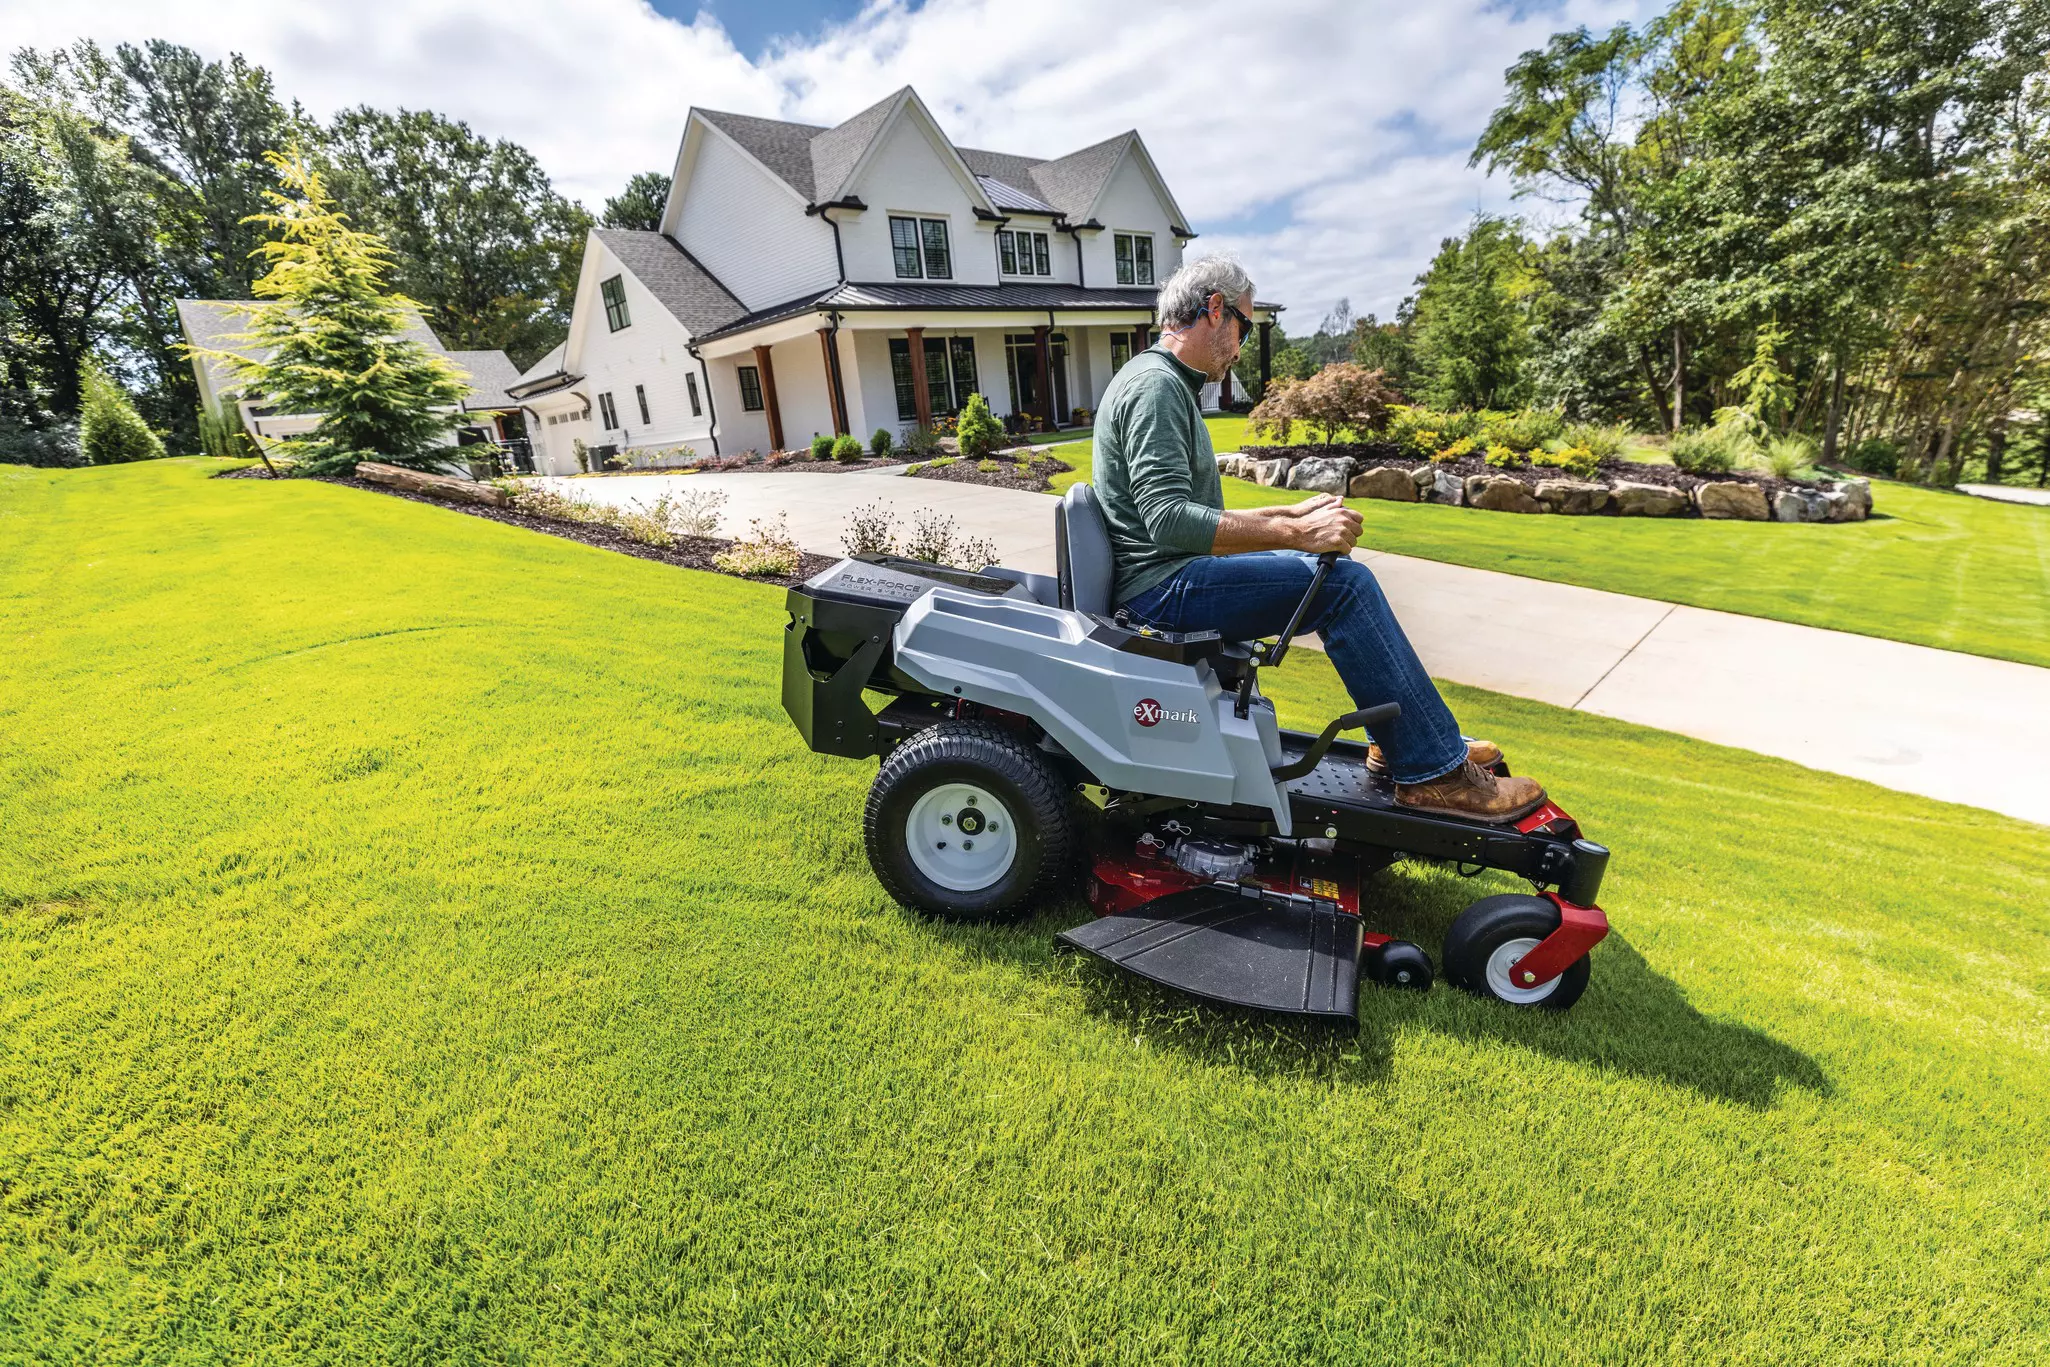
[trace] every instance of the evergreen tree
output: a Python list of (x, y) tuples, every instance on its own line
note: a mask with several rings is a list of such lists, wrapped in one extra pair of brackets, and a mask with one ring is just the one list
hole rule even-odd
[(289, 154), (267, 154), (285, 190), (266, 193), (274, 209), (254, 218), (277, 235), (259, 249), (270, 268), (253, 286), (258, 297), (275, 302), (254, 309), (247, 332), (235, 339), (264, 359), (218, 353), (248, 389), (279, 411), (322, 415), (313, 433), (274, 443), (308, 474), (335, 474), (364, 459), (427, 468), (448, 459), (447, 437), (462, 422), (458, 406), (467, 391), (454, 364), (405, 336), (419, 306), (383, 288), (390, 253), (378, 236), (351, 228), (318, 175), (294, 148)]
[(1526, 340), (1526, 323), (1511, 293), (1524, 243), (1512, 223), (1485, 215), (1476, 217), (1466, 237), (1446, 239), (1428, 271), (1419, 280), (1414, 329), (1414, 372), (1411, 379), (1419, 401), (1436, 408), (1511, 408), (1525, 396), (1520, 367)]
[(166, 453), (161, 441), (142, 419), (124, 388), (95, 363), (88, 360), (81, 372), (80, 443), (83, 454), (93, 465), (109, 465), (163, 457)]
[(607, 228), (657, 231), (671, 187), (671, 176), (662, 172), (643, 172), (633, 175), (620, 194), (606, 200), (600, 223)]

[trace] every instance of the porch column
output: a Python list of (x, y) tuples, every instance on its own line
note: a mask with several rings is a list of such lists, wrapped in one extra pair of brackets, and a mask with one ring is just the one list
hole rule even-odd
[(1227, 407), (1233, 400), (1232, 386), (1233, 382), (1233, 375), (1231, 370), (1227, 368), (1221, 381), (1220, 396), (1220, 407)]
[(771, 358), (771, 347), (764, 345), (755, 345), (753, 351), (761, 383), (772, 451), (785, 449), (783, 429)]
[(817, 330), (820, 340), (830, 404), (835, 424), (835, 436), (846, 435), (849, 430), (846, 406), (832, 329), (822, 327)]
[(1262, 321), (1258, 324), (1259, 336), (1259, 365), (1258, 369), (1263, 399), (1271, 377), (1271, 337), (1272, 319)]
[(1056, 430), (1052, 410), (1053, 383), (1050, 350), (1050, 325), (1038, 325), (1033, 330), (1039, 376), (1041, 381), (1038, 402), (1039, 415), (1046, 424), (1048, 431)]
[(931, 404), (922, 339), (922, 327), (906, 328), (906, 336), (909, 342), (912, 377), (915, 391), (915, 410), (919, 427), (930, 428), (932, 421)]

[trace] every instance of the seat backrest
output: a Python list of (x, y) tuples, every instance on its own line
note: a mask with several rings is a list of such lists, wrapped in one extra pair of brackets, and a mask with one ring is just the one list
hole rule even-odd
[(1071, 610), (1106, 615), (1110, 613), (1114, 571), (1111, 543), (1100, 505), (1090, 484), (1083, 482), (1071, 486), (1055, 509), (1055, 544), (1060, 606)]

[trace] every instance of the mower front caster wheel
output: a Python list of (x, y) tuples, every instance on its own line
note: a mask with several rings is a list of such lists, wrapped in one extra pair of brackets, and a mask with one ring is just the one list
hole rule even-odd
[(1428, 991), (1433, 982), (1434, 974), (1430, 958), (1422, 948), (1411, 942), (1397, 940), (1388, 942), (1372, 953), (1369, 966), (1373, 978), (1384, 986), (1421, 992)]
[(868, 798), (864, 822), (865, 852), (884, 889), (901, 904), (947, 920), (980, 921), (1020, 917), (1038, 900), (1050, 894), (1072, 866), (1074, 842), (1066, 789), (1045, 759), (1019, 735), (985, 723), (945, 722), (929, 727), (896, 748), (883, 762)]
[(1591, 969), (1585, 954), (1550, 982), (1522, 986), (1511, 980), (1509, 968), (1561, 925), (1558, 909), (1546, 898), (1525, 894), (1503, 894), (1477, 900), (1457, 917), (1445, 937), (1441, 958), (1447, 980), (1471, 993), (1512, 1005), (1562, 1011), (1578, 1000), (1588, 985)]

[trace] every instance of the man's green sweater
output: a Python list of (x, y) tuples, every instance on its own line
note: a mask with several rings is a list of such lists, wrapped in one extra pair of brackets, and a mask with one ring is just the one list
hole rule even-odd
[(1194, 558), (1211, 553), (1223, 507), (1222, 490), (1211, 438), (1200, 412), (1198, 395), (1207, 378), (1156, 345), (1132, 358), (1111, 381), (1099, 406), (1093, 440), (1094, 486), (1108, 526), (1115, 567), (1113, 601), (1120, 604), (1163, 581)]

